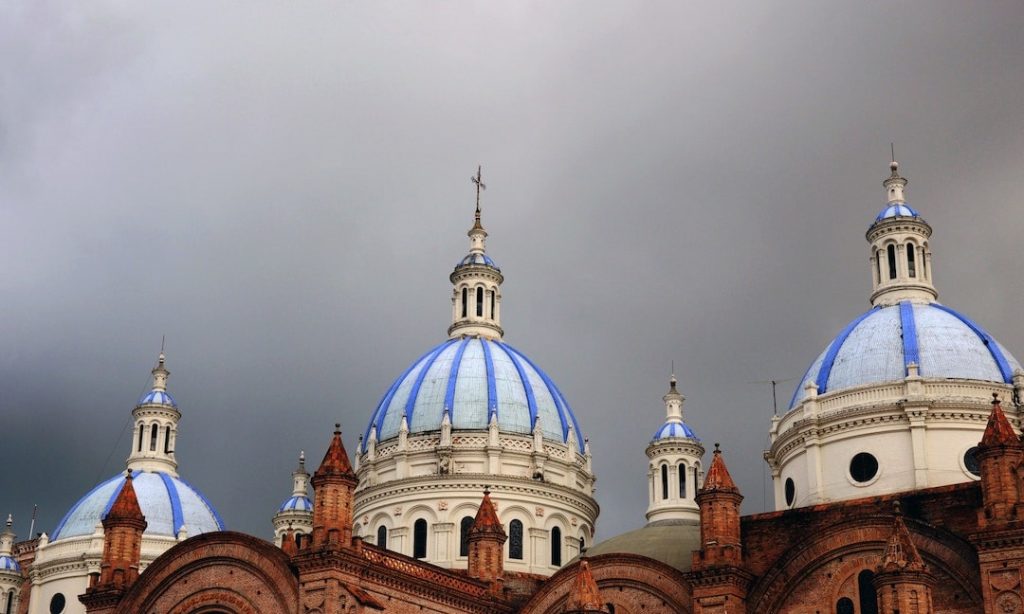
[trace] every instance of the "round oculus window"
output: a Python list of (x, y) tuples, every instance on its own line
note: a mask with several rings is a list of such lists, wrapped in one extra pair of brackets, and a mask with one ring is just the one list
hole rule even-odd
[(857, 454), (851, 459), (849, 471), (853, 480), (859, 483), (867, 482), (871, 480), (877, 475), (879, 466), (876, 458), (872, 455), (866, 452), (862, 452)]
[(785, 497), (787, 506), (792, 506), (795, 499), (795, 484), (792, 478), (787, 478), (784, 485), (785, 493)]
[(964, 454), (963, 459), (964, 467), (973, 475), (979, 477), (981, 475), (979, 462), (977, 457), (978, 447), (976, 446), (967, 450)]
[(50, 614), (60, 614), (64, 611), (66, 604), (65, 596), (61, 593), (56, 593), (51, 599), (49, 606), (49, 610)]

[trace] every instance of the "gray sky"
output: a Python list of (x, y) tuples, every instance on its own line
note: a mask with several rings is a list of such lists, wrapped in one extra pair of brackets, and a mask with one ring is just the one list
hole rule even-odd
[[(187, 3), (58, 3), (25, 0), (0, 11), (0, 258), (0, 512), (12, 511), (24, 537), (33, 503), (40, 505), (40, 530), (51, 531), (63, 512), (96, 482), (121, 470), (130, 444), (123, 430), (166, 333), (170, 386), (183, 412), (178, 451), (182, 474), (210, 497), (230, 527), (266, 537), (301, 447), (318, 463), (336, 420), (341, 422), (350, 451), (383, 392), (414, 358), (444, 338), (450, 314), (448, 273), (467, 249), (473, 202), (472, 172), (483, 163), (488, 249), (505, 272), (503, 319), (508, 339), (552, 376), (572, 405), (594, 449), (603, 538), (642, 524), (646, 501), (644, 447), (661, 420), (670, 361), (675, 359), (688, 421), (708, 444), (720, 441), (750, 513), (765, 509), (763, 450), (771, 411), (770, 388), (754, 380), (798, 378), (841, 326), (867, 308), (870, 280), (865, 229), (881, 207), (891, 140), (909, 182), (908, 199), (934, 225), (935, 280), (942, 300), (976, 319), (1019, 358), (1024, 354), (1020, 241), (1024, 228), (1024, 8), (1019, 2), (681, 3), (677, 2)], [(779, 387), (785, 405), (796, 381)]]

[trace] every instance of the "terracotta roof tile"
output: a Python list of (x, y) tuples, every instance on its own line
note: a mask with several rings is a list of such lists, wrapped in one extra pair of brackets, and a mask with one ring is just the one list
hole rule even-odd
[(341, 436), (340, 425), (336, 424), (334, 434), (328, 449), (320, 465), (315, 474), (322, 477), (328, 475), (349, 477), (356, 480), (356, 477), (351, 465), (347, 452), (343, 444)]
[(583, 612), (606, 612), (603, 599), (591, 572), (587, 559), (581, 559), (574, 584), (566, 603), (566, 609), (570, 611)]
[(1014, 445), (1020, 445), (1020, 441), (1002, 410), (997, 395), (993, 392), (992, 410), (983, 436), (981, 442), (981, 446)]
[(144, 521), (145, 519), (140, 507), (135, 490), (132, 484), (133, 479), (131, 473), (127, 472), (124, 483), (118, 495), (104, 519), (105, 521), (118, 520), (123, 520)]
[(472, 526), (470, 530), (470, 535), (485, 533), (499, 533), (504, 536), (504, 530), (490, 497), (490, 492), (485, 490), (483, 499), (479, 507)]
[(893, 530), (888, 542), (886, 551), (883, 557), (881, 569), (884, 571), (921, 570), (925, 567), (924, 562), (912, 540), (909, 532), (904, 522), (897, 501)]
[(723, 459), (718, 444), (715, 444), (715, 449), (713, 453), (713, 458), (702, 489), (706, 491), (710, 490), (739, 492), (739, 490), (731, 477)]

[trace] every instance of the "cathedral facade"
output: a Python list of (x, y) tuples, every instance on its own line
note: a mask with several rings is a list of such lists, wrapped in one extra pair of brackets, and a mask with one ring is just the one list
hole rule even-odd
[(775, 511), (742, 517), (742, 498), (717, 443), (710, 452), (684, 418), (684, 398), (674, 374), (663, 398), (665, 415), (646, 447), (648, 506), (643, 527), (593, 544), (597, 515), (591, 447), (568, 400), (538, 364), (505, 341), (501, 323), (502, 271), (486, 251), (478, 191), (469, 250), (451, 272), (451, 319), (446, 338), (402, 371), (373, 410), (352, 455), (343, 444), (339, 424), (326, 440), (326, 451), (311, 475), (303, 453), (292, 476), (292, 491), (273, 515), (273, 541), (226, 530), (212, 503), (178, 474), (175, 444), (181, 412), (168, 390), (169, 372), (162, 352), (152, 372), (153, 385), (132, 410), (135, 423), (127, 471), (96, 485), (72, 506), (52, 533), (17, 543), (9, 519), (0, 539), (0, 614), (214, 614), (484, 613), (893, 614), (1024, 613), (1024, 446), (1018, 433), (1024, 372), (1015, 358), (980, 325), (939, 301), (932, 274), (931, 226), (905, 199), (906, 182), (894, 160), (885, 182), (886, 202), (868, 228), (872, 309), (854, 319), (812, 360), (785, 413), (771, 420), (766, 458), (774, 483)]

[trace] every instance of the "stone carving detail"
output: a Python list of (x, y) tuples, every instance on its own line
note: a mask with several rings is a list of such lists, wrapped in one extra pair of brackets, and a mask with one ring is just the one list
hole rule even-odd
[(1005, 614), (1018, 614), (1022, 612), (1022, 607), (1024, 604), (1019, 596), (1013, 592), (1008, 591), (1000, 594), (995, 598), (996, 611)]
[(393, 510), (393, 515), (396, 516), (401, 516), (403, 511), (403, 510), (402, 506), (395, 506)]
[(543, 517), (544, 515), (544, 508), (539, 506), (538, 505), (535, 509), (535, 515), (538, 517)]
[(438, 502), (437, 506), (439, 511), (444, 511), (448, 509), (448, 502), (444, 500), (442, 500)]

